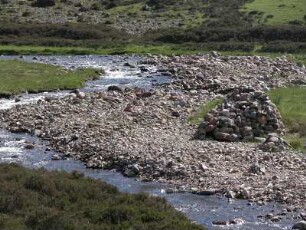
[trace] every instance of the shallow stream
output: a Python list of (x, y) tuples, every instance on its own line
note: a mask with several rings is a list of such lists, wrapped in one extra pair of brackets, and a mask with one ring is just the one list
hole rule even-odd
[[(164, 192), (170, 187), (165, 184), (141, 182), (131, 178), (124, 177), (119, 173), (112, 171), (93, 169), (89, 169), (81, 162), (71, 159), (52, 161), (52, 156), (57, 153), (47, 150), (48, 143), (28, 134), (14, 134), (4, 130), (0, 130), (0, 162), (15, 162), (31, 168), (36, 168), (43, 167), (49, 170), (64, 170), (69, 172), (76, 171), (83, 172), (86, 176), (104, 181), (117, 187), (120, 191), (133, 193), (144, 192), (154, 195), (163, 197), (177, 209), (186, 214), (190, 219), (206, 226), (210, 229), (232, 229), (255, 230), (267, 230), (290, 229), (296, 220), (294, 219), (297, 213), (293, 212), (283, 216), (282, 220), (278, 222), (273, 222), (265, 218), (258, 218), (258, 216), (265, 216), (271, 213), (275, 215), (281, 213), (284, 207), (278, 204), (272, 203), (261, 206), (250, 203), (244, 200), (229, 200), (221, 196), (203, 196), (186, 193), (176, 193), (168, 194)], [(171, 81), (168, 77), (161, 74), (155, 66), (145, 65), (136, 65), (142, 58), (134, 56), (24, 56), (23, 60), (53, 64), (69, 68), (87, 67), (102, 68), (106, 71), (106, 75), (95, 81), (88, 81), (82, 91), (86, 91), (84, 92), (105, 90), (109, 85), (117, 85), (123, 87), (138, 87), (149, 88), (154, 86), (154, 84), (162, 84)], [(22, 104), (34, 102), (43, 97), (48, 96), (60, 97), (68, 94), (68, 91), (34, 94), (24, 94), (20, 96), (18, 102), (14, 99), (0, 99), (0, 109), (4, 109), (9, 108), (17, 104)], [(223, 226), (216, 226), (212, 225), (212, 221), (229, 221), (237, 218), (244, 220), (239, 224)], [(35, 148), (30, 150), (23, 148), (27, 142), (35, 143)], [(21, 58), (12, 56), (2, 56), (0, 59), (8, 59)]]

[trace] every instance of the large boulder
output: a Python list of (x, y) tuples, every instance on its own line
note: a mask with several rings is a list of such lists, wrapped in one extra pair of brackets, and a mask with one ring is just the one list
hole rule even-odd
[(277, 133), (281, 136), (285, 130), (279, 113), (275, 105), (271, 102), (266, 94), (261, 91), (256, 91), (251, 88), (240, 87), (235, 89), (225, 98), (223, 103), (210, 111), (205, 115), (204, 120), (199, 126), (195, 138), (204, 139), (208, 137), (221, 141), (228, 141), (232, 142), (237, 141), (248, 141), (254, 139), (254, 137), (265, 137), (270, 133)]

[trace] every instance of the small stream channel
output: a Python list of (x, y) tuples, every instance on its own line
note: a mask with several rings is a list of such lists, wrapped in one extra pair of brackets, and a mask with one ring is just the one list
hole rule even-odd
[[(284, 207), (279, 204), (271, 203), (261, 206), (242, 200), (231, 200), (217, 195), (211, 196), (201, 196), (188, 193), (178, 193), (168, 194), (164, 192), (169, 186), (165, 184), (142, 182), (135, 179), (123, 177), (120, 173), (113, 171), (93, 169), (89, 169), (81, 162), (71, 159), (52, 161), (52, 157), (55, 153), (47, 150), (48, 143), (28, 134), (14, 134), (4, 130), (0, 130), (0, 162), (15, 162), (31, 168), (38, 168), (43, 167), (49, 170), (79, 171), (90, 177), (104, 181), (117, 187), (120, 191), (132, 193), (145, 192), (154, 195), (163, 197), (178, 210), (186, 214), (190, 219), (206, 226), (210, 229), (233, 229), (256, 230), (267, 230), (290, 229), (292, 225), (296, 222), (295, 217), (297, 213), (293, 212), (286, 215), (278, 222), (273, 222), (264, 218), (258, 218), (258, 216), (264, 216), (270, 213), (277, 214), (281, 213)], [(88, 81), (82, 91), (88, 92), (105, 90), (110, 85), (118, 85), (124, 87), (136, 87), (150, 88), (157, 84), (162, 84), (171, 81), (168, 77), (162, 75), (155, 66), (140, 66), (136, 63), (142, 59), (136, 56), (35, 56), (24, 56), (23, 60), (53, 64), (69, 68), (87, 67), (102, 68), (106, 71), (106, 75), (95, 81)], [(35, 94), (24, 94), (20, 96), (18, 102), (13, 99), (0, 99), (0, 109), (6, 109), (18, 104), (22, 104), (34, 102), (41, 98), (46, 96), (59, 97), (67, 95), (69, 91), (62, 91), (58, 92), (54, 92)], [(244, 220), (241, 224), (222, 226), (216, 226), (212, 225), (212, 221), (228, 221), (236, 218)], [(27, 142), (35, 143), (35, 149), (25, 149), (24, 147)], [(0, 59), (14, 59), (20, 57), (8, 56), (2, 56)], [(130, 63), (132, 67), (125, 64)]]

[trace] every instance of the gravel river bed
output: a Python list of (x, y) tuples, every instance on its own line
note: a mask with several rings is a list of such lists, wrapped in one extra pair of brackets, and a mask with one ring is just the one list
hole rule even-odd
[[(219, 94), (203, 91), (201, 95), (193, 96), (194, 92), (188, 93), (181, 92), (176, 83), (174, 88), (167, 87), (171, 81), (168, 71), (148, 62), (141, 64), (143, 58), (136, 56), (25, 56), (21, 57), (9, 56), (2, 56), (0, 59), (20, 59), (62, 66), (70, 69), (85, 67), (103, 68), (107, 73), (96, 81), (88, 81), (81, 91), (90, 96), (79, 103), (81, 107), (91, 103), (102, 109), (114, 108), (119, 110), (106, 116), (110, 118), (116, 116), (118, 121), (123, 121), (126, 126), (135, 124), (135, 131), (132, 127), (125, 134), (118, 133), (117, 127), (113, 130), (115, 134), (106, 134), (105, 139), (115, 146), (110, 150), (110, 154), (118, 154), (122, 148), (124, 158), (129, 151), (133, 151), (133, 162), (138, 154), (147, 150), (157, 152), (157, 157), (164, 161), (163, 151), (171, 151), (167, 147), (171, 148), (173, 152), (187, 151), (193, 151), (197, 148), (219, 148), (216, 153), (211, 153), (209, 162), (217, 160), (216, 154), (221, 154), (218, 159), (220, 159), (223, 150), (229, 149), (233, 152), (238, 151), (234, 170), (246, 162), (238, 157), (240, 149), (246, 149), (248, 160), (253, 161), (249, 155), (259, 154), (254, 144), (205, 142), (198, 141), (185, 143), (183, 139), (190, 139), (195, 129), (184, 123), (193, 107)], [(190, 219), (206, 226), (210, 229), (244, 229), (248, 230), (289, 229), (304, 216), (303, 209), (274, 202), (253, 202), (245, 200), (227, 198), (223, 195), (217, 193), (213, 195), (199, 195), (186, 192), (188, 189), (178, 192), (182, 187), (191, 188), (199, 178), (192, 176), (187, 181), (173, 175), (169, 178), (159, 176), (156, 180), (149, 177), (149, 173), (144, 170), (139, 172), (137, 179), (123, 176), (121, 172), (127, 176), (133, 168), (115, 168), (109, 170), (92, 168), (111, 168), (113, 167), (102, 167), (96, 156), (87, 158), (77, 154), (71, 146), (67, 149), (56, 145), (60, 142), (45, 141), (33, 135), (20, 133), (12, 133), (5, 129), (0, 129), (0, 162), (15, 162), (33, 168), (43, 167), (49, 170), (79, 171), (89, 177), (99, 179), (116, 186), (121, 191), (134, 193), (141, 192), (146, 192), (153, 195), (165, 197), (175, 208), (185, 213)], [(31, 116), (27, 115), (34, 111), (35, 107), (27, 109), (27, 104), (35, 105), (37, 101), (43, 101), (42, 105), (47, 111), (53, 106), (58, 106), (57, 109), (65, 107), (65, 103), (71, 103), (69, 90), (36, 94), (24, 94), (12, 99), (0, 99), (0, 110), (6, 110), (12, 108), (12, 118), (4, 117), (14, 122), (14, 111), (23, 117), (25, 124), (30, 120)], [(117, 86), (130, 89), (123, 94), (115, 92), (107, 92), (108, 86)], [(217, 161), (213, 164), (208, 164), (208, 172), (224, 177), (224, 175), (216, 173), (220, 170)], [(129, 105), (134, 94), (141, 98), (139, 104)], [(164, 98), (180, 96), (182, 101), (169, 102)], [(45, 104), (43, 98), (52, 98), (50, 108)], [(192, 156), (186, 155), (186, 161), (190, 164), (194, 164)], [(104, 125), (116, 127), (117, 123), (107, 121)], [(158, 149), (154, 147), (144, 148), (144, 146), (156, 144)], [(305, 158), (297, 155), (301, 162), (305, 162)], [(168, 146), (163, 145), (163, 140), (169, 141)], [(77, 112), (86, 114), (89, 110), (84, 110)], [(148, 142), (146, 138), (154, 138), (153, 142)], [(211, 179), (208, 175), (207, 179), (199, 179), (203, 182)], [(182, 146), (176, 145), (174, 141), (181, 142)], [(74, 108), (68, 106), (72, 115)], [(128, 113), (121, 117), (122, 110)], [(161, 133), (160, 128), (161, 124), (165, 127)], [(19, 105), (19, 109), (13, 110), (15, 105)], [(194, 165), (185, 171), (193, 170)], [(142, 159), (138, 159), (139, 164), (142, 165)], [(60, 126), (60, 120), (54, 122)], [(150, 129), (143, 129), (144, 124)], [(146, 91), (152, 93), (147, 97)], [(216, 179), (216, 184), (212, 183), (213, 188), (218, 183)], [(139, 87), (137, 91), (133, 90), (134, 87)], [(177, 107), (172, 107), (178, 103), (181, 104)], [(167, 156), (165, 164), (169, 164)], [(55, 98), (69, 98), (63, 100)], [(170, 164), (177, 164), (176, 160)], [(100, 98), (107, 102), (102, 103)], [(262, 187), (264, 182), (259, 181)], [(66, 117), (63, 113), (60, 117)], [(28, 148), (32, 144), (34, 148)], [(157, 163), (163, 165), (163, 161)], [(115, 142), (116, 138), (121, 140)], [(271, 159), (277, 155), (273, 154)], [(146, 136), (149, 130), (150, 135)], [(148, 111), (143, 108), (148, 107)], [(71, 157), (61, 157), (66, 155)], [(145, 143), (141, 144), (142, 139)], [(228, 167), (225, 163), (224, 167)]]

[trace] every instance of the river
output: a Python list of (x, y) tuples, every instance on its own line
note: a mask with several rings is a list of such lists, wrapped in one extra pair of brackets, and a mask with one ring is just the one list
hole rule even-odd
[[(136, 179), (124, 177), (119, 172), (86, 168), (83, 163), (72, 159), (58, 160), (54, 161), (50, 158), (56, 153), (48, 150), (48, 143), (28, 134), (14, 134), (4, 130), (0, 130), (0, 162), (15, 162), (31, 168), (36, 168), (43, 167), (49, 170), (64, 170), (70, 172), (75, 170), (84, 173), (86, 176), (104, 181), (117, 187), (120, 191), (134, 193), (145, 192), (155, 196), (162, 196), (177, 209), (186, 214), (190, 219), (211, 229), (229, 229), (262, 230), (290, 229), (295, 222), (294, 217), (298, 214), (293, 212), (286, 215), (278, 222), (273, 222), (265, 218), (258, 218), (258, 216), (265, 216), (271, 213), (276, 214), (282, 213), (283, 206), (276, 203), (270, 203), (260, 206), (244, 200), (229, 200), (224, 197), (215, 195), (211, 196), (203, 196), (186, 193), (173, 193), (169, 194), (165, 192), (170, 186), (163, 184), (148, 182), (141, 182)], [(80, 67), (86, 67), (103, 68), (107, 73), (97, 81), (88, 81), (81, 91), (87, 92), (104, 90), (111, 85), (117, 85), (121, 87), (138, 87), (147, 88), (154, 87), (155, 84), (166, 84), (170, 82), (169, 78), (159, 71), (157, 67), (150, 65), (137, 65), (142, 57), (134, 56), (26, 56), (22, 57), (12, 56), (1, 56), (0, 59), (22, 59), (26, 61), (32, 61), (57, 65), (67, 68), (72, 69)], [(6, 109), (18, 104), (25, 104), (34, 102), (44, 97), (61, 97), (67, 95), (69, 91), (60, 91), (58, 92), (48, 92), (36, 94), (26, 94), (20, 95), (18, 101), (14, 99), (0, 99), (0, 109)], [(242, 219), (241, 223), (233, 225), (221, 226), (212, 225), (213, 221), (233, 220), (237, 218)], [(24, 148), (25, 142), (30, 142), (35, 143), (35, 148), (30, 150)]]

